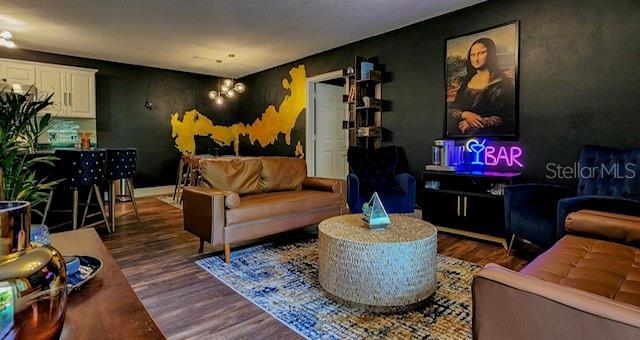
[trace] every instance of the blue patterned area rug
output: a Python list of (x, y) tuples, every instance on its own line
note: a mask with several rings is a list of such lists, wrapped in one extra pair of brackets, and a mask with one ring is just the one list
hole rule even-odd
[(357, 308), (343, 305), (331, 299), (320, 286), (317, 275), (317, 239), (311, 238), (287, 243), (275, 242), (233, 251), (231, 265), (225, 265), (221, 256), (213, 256), (195, 261), (200, 266), (234, 290), (301, 335), (310, 339), (408, 338), (449, 339), (471, 339), (471, 280), (481, 266), (464, 261), (438, 255), (437, 290), (422, 307), (412, 311), (395, 314), (375, 314), (366, 312)]

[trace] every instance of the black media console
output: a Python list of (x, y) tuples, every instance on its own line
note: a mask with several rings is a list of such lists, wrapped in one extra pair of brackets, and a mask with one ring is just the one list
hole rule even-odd
[(504, 220), (504, 188), (508, 185), (517, 184), (521, 177), (520, 173), (514, 172), (462, 172), (432, 171), (428, 170), (423, 172), (423, 191), (422, 218), (436, 226), (441, 231), (499, 243), (507, 249)]

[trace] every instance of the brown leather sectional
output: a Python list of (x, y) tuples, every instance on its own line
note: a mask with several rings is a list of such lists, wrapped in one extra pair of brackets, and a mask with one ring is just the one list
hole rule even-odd
[(201, 160), (199, 164), (200, 180), (199, 186), (184, 188), (183, 215), (185, 229), (199, 237), (201, 241), (200, 251), (205, 241), (215, 245), (224, 244), (225, 262), (230, 263), (230, 247), (232, 243), (254, 239), (318, 223), (327, 218), (347, 213), (346, 202), (346, 182), (342, 180), (313, 177), (307, 177), (306, 161), (290, 157), (234, 157)]
[(518, 273), (494, 264), (489, 264), (473, 279), (473, 336), (477, 339), (640, 339), (640, 251), (638, 247), (640, 239), (640, 218), (631, 216), (587, 210), (582, 210), (568, 215), (565, 224), (566, 235), (551, 248), (539, 256)]

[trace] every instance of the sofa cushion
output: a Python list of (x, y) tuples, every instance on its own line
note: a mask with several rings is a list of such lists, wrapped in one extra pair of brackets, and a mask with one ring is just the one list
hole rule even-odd
[(294, 157), (261, 157), (262, 166), (261, 175), (261, 188), (262, 192), (296, 190), (301, 190), (303, 182), (307, 175), (306, 160)]
[(640, 249), (616, 243), (570, 235), (566, 235), (552, 247), (521, 270), (521, 273), (535, 277), (543, 280), (586, 291), (632, 305), (640, 306)]
[(339, 206), (341, 201), (340, 194), (326, 191), (302, 190), (298, 191), (293, 191), (271, 192), (245, 196), (241, 197), (240, 204), (236, 208), (226, 210), (226, 224), (229, 225), (269, 218), (302, 213), (309, 210), (322, 208)]
[(241, 195), (248, 194), (252, 194), (261, 192), (260, 183), (260, 176), (262, 164), (259, 158), (219, 158), (215, 159), (208, 159), (200, 161), (200, 169), (202, 178), (200, 186), (214, 188), (221, 191), (230, 191), (235, 192)]

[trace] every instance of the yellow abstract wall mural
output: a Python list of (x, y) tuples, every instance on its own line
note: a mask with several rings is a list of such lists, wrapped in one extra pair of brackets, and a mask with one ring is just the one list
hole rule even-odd
[(185, 113), (181, 120), (178, 113), (173, 113), (171, 116), (172, 136), (174, 140), (176, 148), (184, 154), (194, 154), (196, 149), (195, 140), (195, 136), (208, 136), (213, 139), (216, 143), (222, 146), (230, 146), (233, 142), (236, 153), (238, 153), (237, 132), (237, 124), (230, 126), (226, 126), (214, 125), (212, 121), (207, 117), (194, 109)]
[[(239, 142), (239, 136), (247, 136), (252, 144), (256, 142), (263, 147), (275, 143), (280, 134), (284, 134), (286, 144), (291, 146), (291, 134), (299, 115), (305, 110), (307, 97), (306, 78), (306, 72), (303, 64), (292, 68), (289, 72), (291, 79), (282, 79), (282, 87), (289, 91), (277, 108), (273, 105), (269, 105), (252, 124), (237, 123), (230, 126), (215, 125), (211, 119), (195, 110), (185, 112), (181, 118), (178, 112), (171, 114), (172, 135), (176, 148), (184, 154), (194, 154), (196, 149), (195, 136), (201, 136), (208, 137), (221, 146), (229, 146), (233, 144), (236, 155), (240, 155)], [(295, 152), (296, 156), (304, 157), (302, 145), (298, 140)]]

